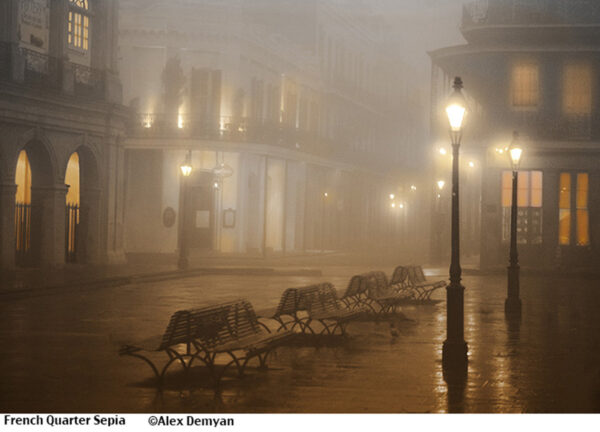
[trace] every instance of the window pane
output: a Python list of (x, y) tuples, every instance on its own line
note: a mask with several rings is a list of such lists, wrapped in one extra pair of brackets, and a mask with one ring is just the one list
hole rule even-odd
[(582, 246), (586, 246), (590, 244), (589, 235), (589, 215), (588, 210), (583, 210), (577, 209), (577, 245)]
[(543, 185), (542, 179), (543, 179), (542, 175), (542, 171), (531, 171), (531, 201), (530, 206), (539, 208), (542, 207), (542, 190), (543, 192), (542, 183)]
[(530, 233), (529, 226), (529, 208), (519, 208), (517, 211), (517, 228), (516, 226), (517, 234), (517, 243), (521, 244), (525, 244), (529, 243), (529, 231)]
[(582, 246), (586, 246), (590, 244), (589, 235), (589, 213), (587, 208), (588, 206), (589, 184), (589, 178), (587, 173), (578, 173), (577, 178), (576, 207), (577, 207), (577, 245)]
[(541, 208), (530, 208), (531, 220), (531, 224), (529, 228), (530, 233), (529, 234), (529, 240), (531, 244), (542, 244), (542, 213)]
[(570, 209), (571, 207), (570, 197), (571, 185), (571, 178), (570, 174), (566, 173), (561, 173), (560, 177), (559, 196), (559, 209)]
[(512, 72), (512, 102), (514, 107), (537, 107), (539, 98), (539, 78), (538, 65), (531, 63), (522, 63), (514, 66)]
[(567, 65), (564, 70), (563, 77), (563, 111), (567, 114), (583, 115), (591, 113), (591, 87), (592, 77), (591, 68), (587, 65)]
[(588, 205), (588, 186), (589, 188), (588, 174), (584, 173), (579, 173), (581, 174), (577, 174), (577, 188), (576, 203), (577, 209), (587, 209)]
[(530, 173), (526, 171), (519, 171), (518, 174), (518, 194), (517, 199), (518, 207), (529, 207), (530, 203), (529, 195), (530, 187)]
[(566, 209), (560, 209), (559, 212), (559, 245), (570, 245), (570, 210)]

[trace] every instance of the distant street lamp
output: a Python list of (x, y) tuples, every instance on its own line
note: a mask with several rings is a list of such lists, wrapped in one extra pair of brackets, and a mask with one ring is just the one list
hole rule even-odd
[(181, 174), (182, 174), (181, 181), (181, 219), (180, 228), (179, 251), (178, 268), (182, 270), (187, 269), (189, 264), (188, 260), (187, 241), (187, 233), (185, 232), (187, 227), (186, 218), (187, 179), (191, 174), (193, 170), (191, 163), (191, 150), (189, 150), (184, 161), (180, 166)]
[(439, 180), (437, 183), (438, 189), (440, 193), (443, 189), (445, 185), (445, 181), (443, 180)]
[(518, 189), (518, 172), (523, 150), (518, 143), (518, 133), (515, 131), (513, 135), (513, 140), (508, 150), (508, 153), (512, 169), (512, 194), (510, 236), (510, 253), (508, 271), (508, 282), (507, 297), (505, 303), (505, 313), (511, 315), (520, 315), (521, 311), (520, 288), (520, 283), (519, 279), (520, 267), (518, 262), (517, 239)]
[(461, 78), (456, 77), (453, 86), (454, 90), (449, 99), (446, 110), (450, 126), (450, 133), (453, 151), (452, 168), (452, 200), (451, 263), (449, 271), (450, 275), (450, 283), (447, 287), (447, 339), (443, 342), (442, 362), (444, 368), (461, 369), (466, 370), (468, 359), (467, 355), (468, 349), (467, 344), (464, 339), (464, 288), (461, 284), (460, 249), (459, 218), (459, 149), (462, 136), (462, 128), (466, 110), (466, 101), (461, 91), (463, 84)]

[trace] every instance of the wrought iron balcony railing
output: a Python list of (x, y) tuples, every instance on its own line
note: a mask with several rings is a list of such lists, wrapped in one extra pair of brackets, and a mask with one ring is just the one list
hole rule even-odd
[(202, 119), (191, 115), (172, 114), (174, 115), (142, 113), (136, 114), (129, 130), (130, 135), (137, 137), (172, 137), (193, 138), (222, 141), (263, 143), (273, 145), (285, 146), (292, 148), (305, 148), (313, 145), (316, 141), (321, 140), (316, 132), (303, 130), (282, 123), (245, 117), (227, 117), (223, 116), (213, 120)]
[(477, 0), (466, 3), (463, 7), (462, 22), (462, 29), (490, 25), (563, 25), (567, 24), (588, 25), (595, 25), (600, 24), (600, 2), (593, 0)]
[(563, 114), (557, 117), (540, 113), (520, 113), (513, 118), (512, 122), (515, 128), (525, 133), (535, 139), (553, 141), (588, 141), (594, 138), (594, 132), (592, 128), (592, 117), (589, 115)]
[(60, 89), (62, 85), (62, 62), (57, 58), (46, 55), (27, 49), (21, 48), (20, 51), (25, 61), (24, 78), (24, 83), (30, 85), (43, 87), (47, 89)]
[(216, 141), (271, 145), (326, 157), (335, 157), (341, 161), (354, 162), (361, 165), (375, 165), (380, 167), (389, 162), (389, 154), (382, 154), (382, 150), (365, 150), (358, 146), (352, 146), (352, 142), (358, 141), (359, 137), (346, 134), (335, 139), (325, 136), (313, 130), (307, 130), (283, 123), (244, 117), (222, 117), (213, 120), (199, 119), (189, 115), (168, 115), (162, 114), (135, 114), (129, 127), (128, 135), (133, 138), (165, 139), (186, 138)]
[(64, 59), (48, 55), (32, 50), (20, 47), (16, 44), (0, 42), (0, 80), (4, 80), (43, 90), (57, 91), (88, 99), (104, 99), (105, 81), (105, 75), (103, 71), (85, 66), (71, 63)]
[(96, 99), (103, 97), (105, 80), (103, 71), (81, 65), (73, 64), (74, 80), (74, 93), (79, 96)]

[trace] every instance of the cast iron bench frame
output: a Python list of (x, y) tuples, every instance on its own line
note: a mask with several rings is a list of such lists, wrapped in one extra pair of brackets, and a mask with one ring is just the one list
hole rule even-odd
[(437, 289), (448, 286), (445, 280), (436, 281), (427, 281), (423, 271), (422, 266), (419, 265), (407, 266), (408, 285), (415, 291), (415, 299), (419, 301), (427, 301), (431, 300), (431, 296)]
[[(212, 305), (196, 309), (178, 311), (173, 314), (162, 337), (153, 338), (136, 345), (125, 345), (120, 348), (119, 355), (127, 355), (141, 359), (150, 366), (157, 380), (158, 385), (162, 386), (164, 377), (170, 366), (178, 361), (187, 373), (191, 367), (196, 358), (207, 367), (217, 387), (227, 368), (235, 364), (241, 378), (249, 361), (255, 357), (259, 358), (259, 368), (265, 368), (267, 357), (273, 349), (291, 335), (288, 331), (271, 335), (268, 327), (258, 321), (251, 304), (247, 300), (240, 299), (233, 301)], [(168, 359), (161, 371), (149, 357), (150, 353), (166, 352)], [(227, 354), (231, 359), (218, 373), (216, 367), (216, 357), (220, 354)], [(186, 349), (180, 353), (182, 345)]]

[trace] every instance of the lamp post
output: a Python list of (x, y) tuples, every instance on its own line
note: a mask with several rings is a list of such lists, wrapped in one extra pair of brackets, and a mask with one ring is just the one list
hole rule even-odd
[(188, 260), (187, 241), (187, 233), (185, 232), (187, 227), (186, 218), (187, 179), (191, 175), (193, 168), (191, 164), (191, 150), (189, 150), (184, 161), (180, 166), (182, 176), (181, 179), (181, 217), (180, 228), (179, 251), (178, 268), (182, 270), (187, 269), (189, 264)]
[(453, 86), (454, 90), (450, 97), (446, 110), (450, 126), (450, 133), (453, 151), (452, 168), (452, 213), (451, 246), (450, 283), (447, 287), (447, 338), (443, 344), (442, 358), (443, 368), (447, 368), (466, 370), (468, 361), (467, 354), (468, 349), (464, 337), (464, 288), (461, 284), (460, 249), (459, 220), (459, 149), (462, 136), (462, 125), (466, 110), (466, 102), (461, 90), (463, 86), (460, 78), (456, 76)]
[(518, 172), (523, 150), (518, 143), (518, 134), (516, 130), (513, 134), (513, 140), (508, 150), (508, 153), (512, 169), (512, 194), (510, 236), (510, 244), (509, 265), (507, 269), (508, 282), (507, 297), (505, 303), (505, 313), (509, 315), (520, 315), (521, 311), (520, 288), (519, 274), (520, 268), (518, 261), (517, 240), (518, 184)]

